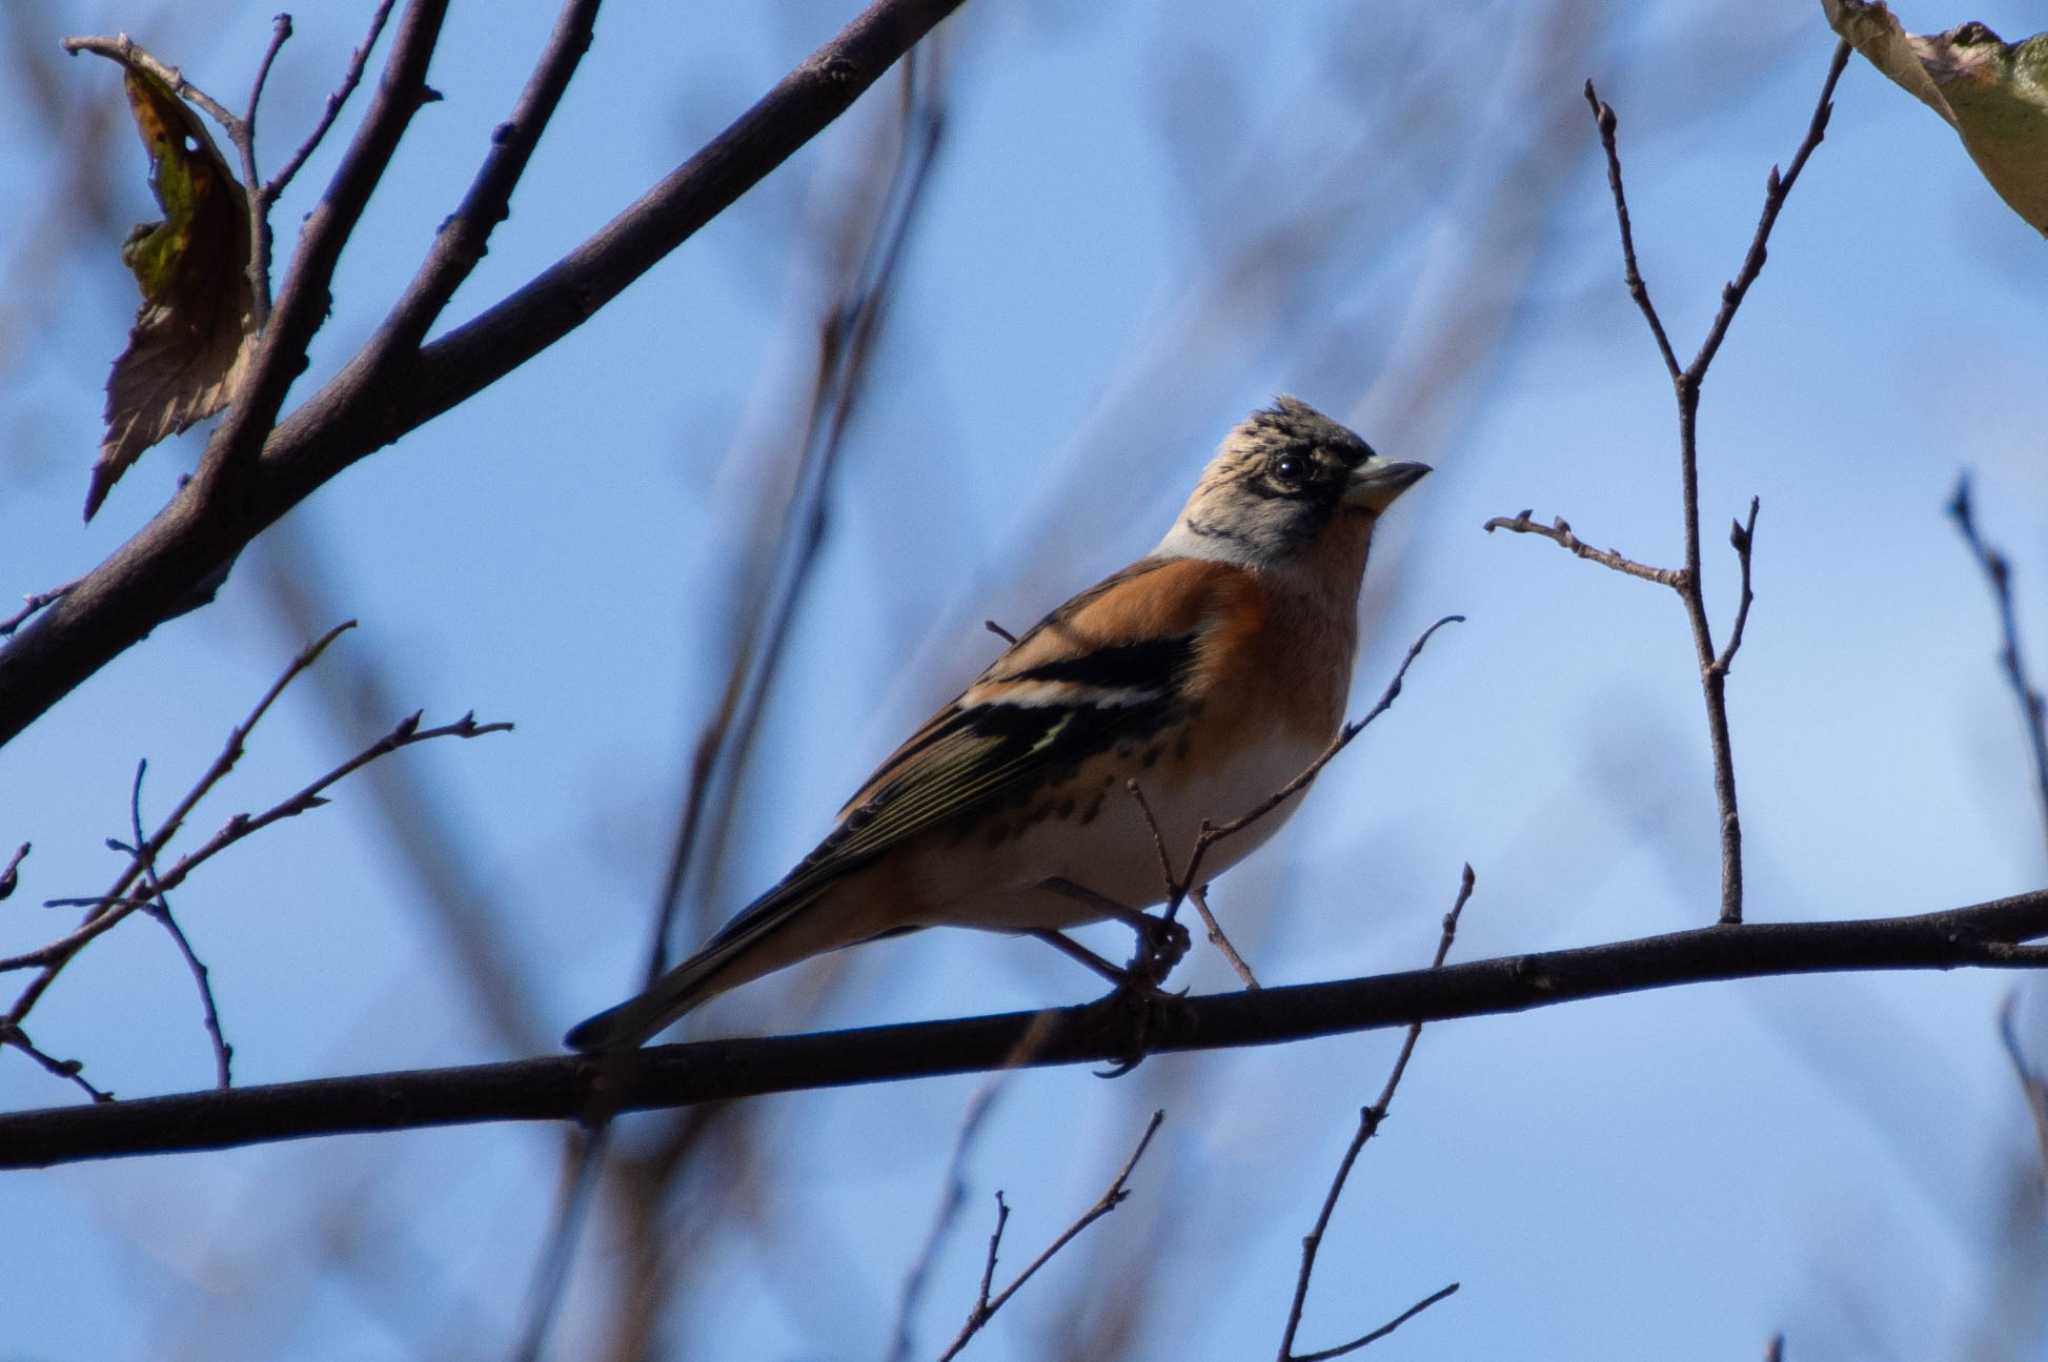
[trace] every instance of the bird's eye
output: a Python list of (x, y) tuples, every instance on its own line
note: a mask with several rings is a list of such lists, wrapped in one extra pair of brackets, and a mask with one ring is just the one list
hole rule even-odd
[(1278, 481), (1285, 483), (1299, 483), (1306, 473), (1306, 461), (1296, 454), (1282, 454), (1271, 463), (1271, 474)]

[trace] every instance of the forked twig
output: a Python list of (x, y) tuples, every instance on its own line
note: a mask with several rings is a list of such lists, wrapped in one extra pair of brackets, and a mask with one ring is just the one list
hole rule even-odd
[[(1294, 1355), (1293, 1348), (1321, 1243), (1349, 1175), (1366, 1143), (1375, 1135), (1388, 1114), (1392, 1100), (1419, 1039), (1423, 1023), (1411, 1023), (1388, 1078), (1376, 1101), (1361, 1110), (1358, 1126), (1338, 1166), (1313, 1227), (1302, 1241), (1302, 1257), (1278, 1354), (1279, 1362), (1319, 1362), (1360, 1348), (1391, 1331), (1413, 1315), (1455, 1292), (1459, 1284), (1453, 1283), (1408, 1310), (1385, 1326), (1339, 1347), (1303, 1356)], [(1462, 868), (1460, 884), (1454, 903), (1442, 921), (1441, 934), (1430, 968), (1441, 969), (1454, 940), (1460, 916), (1473, 891), (1476, 879), (1469, 863)]]
[(1624, 573), (1672, 587), (1680, 597), (1692, 634), (1706, 712), (1719, 818), (1722, 887), (1719, 923), (1738, 926), (1743, 916), (1742, 838), (1725, 693), (1726, 680), (1742, 638), (1753, 596), (1751, 588), (1753, 536), (1760, 501), (1752, 496), (1747, 524), (1736, 522), (1730, 536), (1741, 574), (1741, 598), (1726, 647), (1717, 653), (1704, 602), (1698, 481), (1697, 416), (1701, 386), (1743, 300), (1766, 261), (1768, 239), (1792, 187), (1824, 135), (1832, 110), (1832, 97), (1852, 50), (1846, 41), (1836, 47), (1806, 133), (1784, 173), (1773, 165), (1767, 177), (1763, 208), (1739, 272), (1722, 290), (1721, 303), (1693, 360), (1682, 368), (1639, 268), (1616, 139), (1617, 116), (1588, 79), (1583, 89), (1603, 147), (1622, 248), (1625, 286), (1648, 325), (1674, 387), (1679, 419), (1679, 456), (1682, 502), (1683, 564), (1675, 569), (1651, 568), (1614, 552), (1594, 549), (1577, 539), (1562, 517), (1546, 528), (1531, 521), (1529, 512), (1487, 521), (1486, 528), (1542, 535), (1579, 556)]
[(123, 849), (144, 859), (144, 880), (152, 899), (141, 909), (162, 925), (173, 940), (195, 981), (202, 1002), (203, 1022), (213, 1048), (218, 1089), (232, 1088), (232, 1047), (225, 1039), (207, 966), (200, 960), (189, 939), (174, 916), (159, 879), (153, 855), (145, 849), (148, 844), (141, 815), (141, 792), (148, 760), (139, 759), (132, 788), (130, 810), (134, 845)]
[(309, 667), (338, 635), (355, 624), (349, 620), (325, 634), (297, 656), (242, 722), (233, 728), (221, 753), (153, 834), (126, 848), (131, 860), (104, 895), (46, 900), (46, 906), (88, 908), (84, 921), (70, 933), (24, 954), (0, 959), (0, 971), (40, 968), (0, 1023), (16, 1027), (78, 951), (131, 914), (151, 908), (207, 860), (275, 822), (302, 814), (327, 803), (323, 792), (364, 765), (400, 748), (444, 737), (470, 738), (512, 729), (510, 722), (478, 723), (472, 714), (437, 728), (421, 729), (419, 712), (405, 718), (389, 734), (260, 814), (236, 814), (212, 837), (162, 872), (156, 869), (157, 860), (200, 800), (231, 771), (244, 751), (249, 733), (289, 684)]
[(1099, 1199), (1072, 1223), (999, 1294), (991, 1295), (1002, 1235), (1010, 1212), (1000, 1191), (996, 1194), (999, 1215), (990, 1242), (976, 1302), (959, 1334), (939, 1357), (938, 1362), (950, 1362), (1031, 1277), (1081, 1233), (1128, 1198), (1127, 1182), (1164, 1119), (1165, 1111), (1156, 1109), (1135, 1149)]

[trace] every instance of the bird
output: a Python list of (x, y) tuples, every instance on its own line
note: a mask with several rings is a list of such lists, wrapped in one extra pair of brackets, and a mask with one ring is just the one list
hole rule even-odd
[[(1114, 917), (1153, 937), (1164, 920), (1141, 911), (1170, 897), (1159, 847), (1191, 848), (1203, 821), (1232, 819), (1274, 795), (1324, 751), (1342, 724), (1358, 637), (1357, 605), (1376, 521), (1430, 466), (1385, 458), (1347, 427), (1285, 394), (1233, 427), (1221, 443), (1170, 530), (1151, 552), (1058, 606), (1022, 635), (892, 753), (844, 805), (828, 835), (784, 877), (644, 992), (573, 1027), (565, 1043), (583, 1052), (635, 1048), (711, 997), (825, 951), (941, 924), (1038, 935), (1117, 977), (1121, 972), (1060, 932)], [(1213, 846), (1204, 874), (1220, 873), (1269, 838), (1302, 801), (1304, 786), (1240, 836)]]

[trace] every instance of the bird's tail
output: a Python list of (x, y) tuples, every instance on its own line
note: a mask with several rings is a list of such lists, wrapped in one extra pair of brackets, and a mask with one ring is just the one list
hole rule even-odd
[(589, 1051), (638, 1047), (686, 1013), (720, 993), (842, 942), (810, 942), (811, 932), (785, 930), (796, 916), (814, 904), (828, 886), (819, 885), (809, 892), (779, 900), (772, 894), (742, 913), (696, 954), (672, 968), (644, 992), (581, 1022), (568, 1032), (564, 1042), (573, 1049)]

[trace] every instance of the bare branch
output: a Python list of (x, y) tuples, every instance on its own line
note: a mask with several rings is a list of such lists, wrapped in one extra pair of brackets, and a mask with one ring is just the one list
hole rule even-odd
[(1713, 670), (1724, 676), (1730, 671), (1734, 657), (1741, 645), (1750, 609), (1754, 599), (1752, 587), (1752, 563), (1755, 525), (1760, 508), (1760, 498), (1752, 496), (1747, 521), (1731, 521), (1730, 544), (1737, 554), (1740, 573), (1740, 590), (1738, 607), (1727, 643), (1713, 664)]
[(1981, 568), (1992, 591), (1999, 619), (2002, 642), (1999, 659), (2009, 684), (2020, 705), (2022, 722), (2031, 750), (2044, 838), (2048, 838), (2048, 702), (2029, 679), (2019, 644), (2017, 619), (2011, 587), (2011, 569), (2005, 554), (1983, 541), (1976, 525), (1968, 475), (1960, 476), (1948, 510)]
[(1208, 940), (1219, 949), (1247, 989), (1255, 990), (1261, 987), (1250, 968), (1223, 931), (1206, 900), (1207, 885), (1190, 886), (1187, 896), (1206, 927)]
[(184, 494), (201, 516), (230, 515), (242, 498), (256, 462), (272, 432), (290, 386), (304, 369), (309, 343), (332, 310), (331, 282), (343, 249), (419, 107), (438, 97), (424, 81), (429, 61), (437, 43), (449, 0), (410, 0), (377, 90), (327, 189), (306, 218), (282, 287), (226, 414), (208, 442), (198, 470)]
[(24, 1030), (16, 1022), (0, 1016), (0, 1042), (22, 1052), (52, 1075), (71, 1082), (80, 1088), (94, 1104), (109, 1104), (115, 1101), (113, 1093), (98, 1088), (82, 1076), (83, 1062), (75, 1059), (59, 1060), (34, 1045)]
[(1767, 177), (1764, 205), (1740, 272), (1724, 289), (1721, 306), (1686, 373), (1696, 393), (1747, 292), (1761, 272), (1767, 256), (1766, 246), (1780, 211), (1809, 158), (1822, 141), (1831, 116), (1833, 94), (1851, 56), (1851, 43), (1842, 39), (1835, 48), (1809, 126), (1782, 177), (1774, 165)]
[(1291, 1362), (1322, 1362), (1354, 1352), (1382, 1339), (1419, 1314), (1460, 1290), (1460, 1283), (1452, 1282), (1411, 1306), (1384, 1324), (1357, 1339), (1339, 1346), (1294, 1358)]
[(1682, 589), (1685, 574), (1682, 570), (1652, 567), (1629, 558), (1614, 549), (1602, 550), (1587, 544), (1575, 535), (1563, 517), (1556, 517), (1549, 526), (1533, 522), (1530, 511), (1525, 510), (1512, 517), (1493, 517), (1482, 526), (1489, 533), (1502, 529), (1517, 533), (1533, 534), (1550, 540), (1581, 558), (1596, 562), (1619, 572), (1676, 589)]
[[(62, 1108), (0, 1116), (0, 1168), (45, 1166), (94, 1158), (229, 1147), (291, 1138), (505, 1120), (576, 1120), (588, 1109), (593, 1083), (608, 1084), (610, 1104), (620, 1111), (691, 1105), (773, 1093), (1004, 1068), (1096, 1063), (1121, 1058), (1128, 1035), (1104, 1027), (1099, 1008), (1088, 1006), (784, 1037), (718, 1040), (653, 1047), (621, 1057), (556, 1056), (496, 1064), (309, 1081), (124, 1101), (106, 1108)], [(1711, 927), (1584, 948), (1521, 955), (1367, 978), (1191, 998), (1163, 1013), (1149, 1045), (1154, 1054), (1228, 1048), (1546, 1007), (1589, 998), (1729, 979), (1861, 971), (2048, 967), (2048, 952), (2018, 943), (2048, 936), (2048, 889), (1967, 907), (1909, 917), (1749, 925), (1737, 933)]]
[(1703, 381), (1742, 301), (1764, 265), (1768, 239), (1793, 184), (1824, 135), (1835, 88), (1851, 51), (1846, 41), (1838, 44), (1809, 125), (1785, 175), (1774, 166), (1768, 176), (1763, 210), (1738, 276), (1723, 288), (1721, 305), (1693, 361), (1681, 371), (1665, 328), (1640, 275), (1615, 136), (1617, 121), (1612, 107), (1600, 100), (1590, 79), (1583, 88), (1603, 146), (1622, 245), (1626, 286), (1645, 318), (1674, 385), (1678, 414), (1684, 562), (1678, 570), (1649, 569), (1610, 551), (1593, 550), (1576, 540), (1561, 517), (1549, 531), (1529, 523), (1527, 511), (1517, 518), (1490, 521), (1486, 526), (1544, 535), (1582, 557), (1677, 589), (1693, 638), (1707, 720), (1719, 821), (1722, 890), (1719, 923), (1728, 927), (1743, 922), (1742, 838), (1725, 694), (1726, 680), (1750, 607), (1750, 539), (1758, 504), (1753, 497), (1748, 528), (1738, 525), (1732, 536), (1743, 578), (1742, 597), (1727, 649), (1717, 655), (1704, 603), (1698, 484), (1697, 412)]
[(450, 299), (483, 258), (492, 230), (509, 215), (510, 198), (592, 39), (600, 0), (564, 0), (547, 42), (508, 120), (495, 127), (489, 148), (464, 199), (434, 234), (432, 248), (407, 288), (376, 333), (337, 381), (366, 386), (379, 385), (396, 362), (411, 359)]
[(268, 214), (275, 199), (263, 187), (256, 159), (257, 117), (263, 93), (277, 56), (294, 31), (290, 14), (280, 13), (274, 16), (272, 34), (253, 81), (244, 116), (227, 130), (239, 156), (248, 214), (251, 251), (245, 266), (254, 311), (249, 324), (258, 331), (267, 324), (271, 300), (269, 274), (274, 240)]
[[(274, 203), (282, 194), (331, 129), (340, 112), (360, 81), (368, 60), (388, 19), (394, 0), (380, 0), (373, 11), (369, 27), (363, 42), (352, 51), (350, 60), (338, 85), (328, 96), (319, 120), (280, 170), (260, 190), (267, 201)], [(252, 97), (250, 122), (254, 122), (254, 102)]]
[(77, 585), (78, 581), (74, 580), (47, 591), (26, 596), (22, 607), (14, 614), (0, 621), (0, 639), (13, 634), (18, 627), (38, 611), (61, 599)]
[[(243, 390), (211, 442), (200, 476), (133, 538), (0, 649), (0, 745), (9, 740), (70, 690), (161, 622), (211, 596), (209, 584), (258, 533), (344, 468), (488, 386), (572, 331), (824, 128), (961, 0), (878, 0), (719, 136), (586, 242), (521, 290), (391, 368), (380, 384), (365, 387), (360, 368), (347, 368), (272, 430), (290, 375), (270, 355), (298, 355), (326, 306), (332, 259), (417, 103), (431, 96), (422, 77), (443, 4), (417, 0), (404, 17), (365, 124), (301, 239), (300, 250)], [(216, 495), (222, 478), (235, 483), (233, 496)]]
[(164, 62), (122, 33), (110, 36), (71, 36), (61, 40), (62, 49), (71, 56), (83, 52), (102, 56), (121, 64), (143, 71), (170, 89), (174, 95), (201, 109), (232, 137), (242, 126), (242, 120), (224, 105), (187, 80), (180, 69)]
[[(307, 813), (328, 803), (323, 792), (360, 768), (401, 748), (445, 737), (470, 738), (514, 730), (511, 722), (477, 723), (472, 713), (443, 726), (423, 729), (418, 726), (421, 715), (418, 711), (399, 722), (390, 733), (280, 802), (258, 814), (235, 814), (212, 838), (178, 860), (159, 882), (165, 891), (183, 882), (197, 867), (230, 846), (276, 822)], [(92, 906), (102, 911), (69, 937), (24, 955), (0, 959), (0, 971), (53, 962), (111, 927), (121, 917), (144, 906), (147, 900), (121, 890), (107, 895), (89, 898), (46, 900), (46, 906)]]
[(161, 924), (172, 938), (194, 979), (202, 1002), (203, 1022), (214, 1052), (218, 1088), (232, 1088), (232, 1047), (225, 1039), (207, 966), (200, 960), (185, 933), (176, 920), (159, 881), (153, 853), (149, 851), (141, 813), (141, 791), (148, 764), (146, 758), (139, 760), (131, 792), (131, 827), (134, 840), (131, 853), (142, 858), (146, 888), (151, 897), (142, 910)]
[[(1293, 1350), (1320, 1246), (1348, 1178), (1366, 1143), (1375, 1135), (1388, 1114), (1393, 1097), (1418, 1042), (1423, 1023), (1417, 1021), (1409, 1027), (1390, 1074), (1377, 1100), (1361, 1110), (1358, 1125), (1333, 1177), (1313, 1227), (1303, 1239), (1301, 1261), (1278, 1353), (1279, 1362), (1311, 1362), (1310, 1358), (1297, 1357)], [(1453, 906), (1442, 920), (1440, 938), (1430, 969), (1440, 971), (1454, 940), (1458, 922), (1476, 884), (1471, 865), (1465, 864)], [(1378, 1331), (1339, 1348), (1311, 1355), (1315, 1358), (1333, 1357), (1359, 1348), (1458, 1288), (1455, 1283)]]
[(1155, 1110), (1134, 1151), (1097, 1202), (1072, 1223), (997, 1296), (990, 1296), (1001, 1236), (1010, 1211), (998, 1191), (998, 1221), (992, 1235), (977, 1300), (958, 1336), (940, 1356), (938, 1362), (950, 1362), (1031, 1277), (1089, 1226), (1115, 1209), (1129, 1194), (1125, 1185), (1164, 1119), (1164, 1110)]
[(1676, 381), (1680, 373), (1678, 361), (1660, 317), (1650, 299), (1646, 285), (1639, 271), (1615, 136), (1617, 121), (1613, 109), (1599, 100), (1592, 82), (1589, 78), (1584, 85), (1584, 95), (1593, 112), (1606, 158), (1609, 186), (1616, 210), (1625, 263), (1625, 285), (1651, 329), (1670, 376)]
[(31, 843), (23, 842), (16, 850), (4, 866), (0, 868), (0, 901), (12, 895), (18, 885), (18, 872), (20, 864), (32, 850)]
[(1202, 862), (1209, 848), (1266, 818), (1289, 798), (1312, 782), (1324, 767), (1400, 697), (1407, 672), (1435, 632), (1448, 623), (1464, 623), (1463, 615), (1448, 615), (1438, 619), (1418, 636), (1407, 652), (1381, 697), (1360, 719), (1347, 723), (1319, 756), (1291, 781), (1243, 814), (1221, 824), (1203, 824), (1186, 867), (1177, 880), (1180, 892), (1197, 881)]

